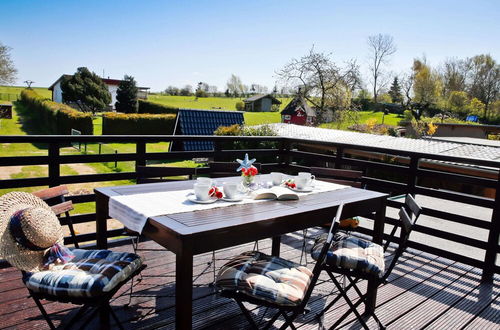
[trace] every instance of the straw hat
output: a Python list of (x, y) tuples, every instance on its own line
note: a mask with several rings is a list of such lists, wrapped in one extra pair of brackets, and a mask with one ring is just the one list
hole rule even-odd
[(0, 197), (0, 257), (5, 259), (13, 266), (24, 271), (33, 272), (39, 271), (43, 268), (44, 258), (46, 254), (55, 243), (63, 244), (63, 234), (61, 226), (57, 217), (48, 205), (39, 198), (29, 193), (21, 192), (10, 192)]

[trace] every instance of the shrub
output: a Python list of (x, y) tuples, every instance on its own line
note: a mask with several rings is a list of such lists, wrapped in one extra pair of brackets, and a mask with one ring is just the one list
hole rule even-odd
[(175, 124), (176, 115), (172, 114), (133, 114), (111, 113), (103, 113), (103, 135), (172, 135)]
[(244, 109), (244, 102), (240, 101), (239, 101), (237, 102), (236, 102), (235, 106), (236, 110), (241, 111), (245, 110)]
[[(225, 136), (277, 136), (276, 132), (268, 125), (263, 125), (250, 127), (242, 126), (235, 124), (235, 125), (224, 127), (226, 126), (220, 126), (215, 132), (214, 130), (214, 135)], [(273, 141), (261, 141), (257, 142), (251, 141), (235, 141), (233, 142), (225, 142), (221, 145), (222, 149), (257, 149), (261, 148), (266, 149), (278, 148), (278, 143)]]
[(38, 124), (37, 127), (40, 134), (71, 134), (71, 129), (79, 130), (83, 135), (93, 135), (93, 129), (92, 115), (89, 113), (84, 113), (76, 110), (67, 105), (51, 101), (38, 95), (34, 90), (26, 89), (21, 92), (20, 102), (28, 109), (27, 113), (30, 118)]
[(141, 114), (177, 114), (178, 110), (178, 108), (172, 107), (167, 106), (147, 101), (143, 100), (138, 100), (138, 113)]

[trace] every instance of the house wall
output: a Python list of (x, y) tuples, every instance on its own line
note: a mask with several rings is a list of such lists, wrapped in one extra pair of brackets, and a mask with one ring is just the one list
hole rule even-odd
[(115, 109), (116, 97), (117, 93), (118, 85), (107, 85), (108, 89), (109, 93), (110, 92), (112, 100), (111, 99), (110, 107), (113, 109)]
[(272, 101), (270, 98), (263, 98), (262, 100), (261, 98), (261, 103), (259, 111), (266, 112), (267, 112), (271, 111)]
[(53, 97), (52, 99), (54, 102), (63, 103), (62, 93), (61, 86), (61, 80), (54, 85), (53, 92)]

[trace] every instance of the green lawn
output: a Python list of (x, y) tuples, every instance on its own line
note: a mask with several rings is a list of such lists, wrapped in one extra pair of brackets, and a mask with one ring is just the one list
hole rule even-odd
[[(382, 124), (382, 120), (383, 114), (382, 112), (363, 111), (358, 113), (358, 117), (357, 124), (365, 124), (369, 119), (374, 118), (377, 120), (376, 124)], [(336, 129), (347, 130), (349, 126), (357, 123), (353, 120), (348, 120), (342, 123), (328, 123), (322, 124), (318, 127), (325, 128)], [(399, 121), (403, 118), (395, 114), (389, 114), (384, 116), (384, 124), (388, 125), (397, 126)]]
[[(149, 95), (148, 100), (152, 102), (175, 107), (182, 108), (204, 109), (213, 110), (228, 110), (235, 111), (235, 103), (241, 101), (245, 98), (209, 97), (196, 99), (194, 96), (189, 97), (185, 96), (152, 95), (151, 95)], [(281, 121), (281, 118), (279, 112), (245, 112), (244, 115), (245, 125), (254, 125), (270, 123), (277, 123)], [(280, 111), (290, 102), (291, 98), (278, 98), (282, 103), (280, 106)]]
[[(182, 108), (217, 110), (230, 110), (235, 111), (236, 107), (235, 106), (237, 102), (242, 102), (245, 98), (210, 97), (202, 98), (197, 98), (193, 96), (174, 96), (154, 94), (148, 96), (148, 101), (165, 105)], [(288, 104), (291, 99), (289, 98), (278, 98), (282, 103), (280, 106), (280, 111)]]
[[(17, 96), (19, 96), (22, 90), (26, 88), (27, 87), (19, 86), (0, 86), (0, 100), (8, 100), (12, 101), (17, 99)], [(33, 87), (34, 90), (40, 95), (47, 98), (51, 98), (52, 96), (52, 92), (46, 88), (37, 87)]]

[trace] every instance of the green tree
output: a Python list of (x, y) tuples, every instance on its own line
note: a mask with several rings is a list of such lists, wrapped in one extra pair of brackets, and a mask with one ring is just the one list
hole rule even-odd
[(488, 115), (489, 105), (497, 99), (500, 93), (500, 65), (489, 55), (478, 55), (470, 59), (471, 64), (471, 68), (469, 93), (471, 97), (479, 99), (485, 105), (484, 110), (483, 117), (487, 119)]
[(476, 98), (474, 98), (470, 101), (469, 108), (469, 113), (475, 115), (479, 116), (483, 116), (485, 112), (486, 105), (480, 100)]
[(136, 82), (132, 76), (125, 75), (123, 80), (119, 84), (116, 97), (117, 101), (115, 104), (116, 111), (124, 113), (138, 113), (138, 101), (137, 96), (138, 90)]
[(451, 91), (447, 100), (447, 107), (450, 111), (459, 115), (463, 117), (466, 116), (467, 113), (469, 109), (468, 107), (469, 105), (469, 98), (467, 93), (462, 91)]
[(392, 84), (388, 93), (391, 97), (393, 103), (402, 103), (403, 99), (403, 96), (401, 92), (401, 88), (399, 84), (397, 76), (396, 78), (395, 76)]
[(74, 75), (69, 78), (64, 78), (61, 84), (62, 96), (65, 103), (72, 103), (77, 105), (81, 111), (94, 113), (103, 110), (108, 107), (108, 106), (111, 101), (111, 96), (106, 85), (97, 74), (91, 72), (85, 67), (80, 67)]
[(425, 63), (425, 59), (422, 61), (415, 58), (413, 68), (414, 74), (413, 91), (415, 96), (414, 99), (416, 102), (420, 103), (425, 106), (433, 105), (437, 103), (439, 99), (441, 92), (442, 88), (441, 87), (442, 85), (438, 74), (432, 71), (431, 67)]
[(11, 48), (0, 43), (0, 84), (11, 84), (15, 82), (16, 78), (17, 70), (14, 66), (12, 59), (11, 61), (10, 52)]

